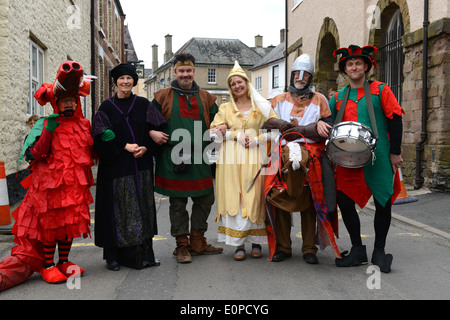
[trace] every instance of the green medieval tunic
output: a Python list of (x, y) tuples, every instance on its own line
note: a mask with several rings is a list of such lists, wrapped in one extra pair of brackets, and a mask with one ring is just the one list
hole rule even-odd
[[(169, 142), (164, 145), (161, 153), (156, 158), (155, 181), (155, 191), (161, 194), (172, 197), (197, 197), (209, 194), (214, 191), (212, 173), (210, 165), (205, 162), (203, 155), (203, 151), (209, 143), (209, 139), (204, 139), (205, 134), (218, 110), (216, 103), (216, 97), (201, 89), (194, 90), (190, 93), (183, 93), (171, 87), (156, 92), (153, 103), (167, 121), (168, 125), (164, 132), (169, 135)], [(183, 157), (190, 155), (190, 160), (183, 161), (187, 164), (184, 172), (174, 172), (174, 159), (179, 159), (180, 143), (187, 147), (183, 149)], [(177, 85), (176, 81), (173, 86)]]
[[(384, 83), (376, 81), (369, 81), (378, 133), (378, 140), (375, 152), (375, 160), (368, 164), (362, 168), (345, 168), (338, 165), (336, 171), (336, 181), (337, 189), (342, 191), (354, 201), (362, 208), (365, 206), (372, 195), (378, 202), (384, 206), (390, 198), (394, 201), (399, 191), (398, 176), (395, 180), (390, 161), (390, 143), (386, 118), (393, 119), (393, 114), (402, 115), (402, 110), (390, 88)], [(369, 127), (373, 130), (368, 111), (363, 87), (359, 88), (351, 89), (343, 117), (342, 121), (352, 121), (361, 123)], [(344, 87), (336, 93), (330, 102), (330, 108), (334, 119), (335, 119), (345, 96), (347, 87)]]

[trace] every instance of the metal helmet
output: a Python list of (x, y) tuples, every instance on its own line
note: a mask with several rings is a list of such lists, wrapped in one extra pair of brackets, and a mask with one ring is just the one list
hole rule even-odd
[[(296, 94), (309, 94), (311, 91), (310, 86), (312, 82), (312, 79), (314, 75), (314, 64), (312, 60), (308, 54), (303, 54), (297, 58), (294, 62), (291, 72), (291, 81), (289, 90)], [(310, 76), (306, 85), (301, 89), (297, 89), (295, 86), (295, 74), (296, 70), (300, 72), (298, 79), (303, 79), (304, 72), (309, 72)]]
[(303, 77), (303, 72), (305, 71), (311, 74), (311, 78), (312, 77), (314, 76), (314, 64), (311, 58), (308, 54), (301, 54), (295, 61), (292, 67), (292, 72), (299, 71), (300, 71), (300, 79), (304, 78)]

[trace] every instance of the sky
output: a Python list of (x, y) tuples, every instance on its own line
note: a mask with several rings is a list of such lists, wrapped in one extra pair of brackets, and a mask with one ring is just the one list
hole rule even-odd
[(284, 0), (192, 0), (188, 1), (178, 0), (120, 0), (124, 12), (126, 16), (125, 24), (128, 26), (138, 59), (143, 60), (146, 68), (152, 68), (152, 48), (154, 44), (158, 45), (159, 57), (159, 66), (163, 63), (163, 56), (165, 49), (165, 36), (168, 34), (172, 35), (172, 49), (174, 53), (193, 37), (238, 39), (250, 47), (254, 47), (256, 34), (263, 36), (263, 46), (278, 45), (280, 41), (280, 30), (285, 27)]

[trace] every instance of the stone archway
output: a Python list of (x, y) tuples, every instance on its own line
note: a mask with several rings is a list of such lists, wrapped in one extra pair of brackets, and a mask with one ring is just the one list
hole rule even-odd
[(339, 72), (336, 59), (333, 56), (333, 52), (338, 48), (340, 43), (338, 30), (333, 19), (326, 17), (322, 25), (318, 38), (315, 66), (316, 74), (314, 78), (315, 90), (327, 96), (330, 88), (338, 89), (339, 80), (337, 80), (339, 76)]
[[(401, 19), (403, 24), (404, 34), (408, 34), (410, 31), (410, 17), (408, 5), (406, 0), (378, 0), (377, 6), (379, 9), (379, 17), (374, 18), (380, 19), (379, 23), (375, 23), (374, 26), (379, 26), (378, 28), (374, 28), (370, 29), (369, 33), (369, 37), (368, 44), (380, 48), (382, 41), (382, 35), (386, 33), (392, 18), (396, 11), (400, 9)], [(376, 70), (371, 71), (372, 76), (371, 77), (379, 79), (380, 77), (380, 69)], [(377, 55), (375, 58), (377, 63), (377, 65), (381, 65), (381, 56)]]

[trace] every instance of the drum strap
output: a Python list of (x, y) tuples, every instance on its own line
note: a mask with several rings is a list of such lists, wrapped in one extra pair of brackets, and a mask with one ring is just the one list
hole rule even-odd
[[(366, 103), (373, 130), (373, 132), (375, 136), (375, 138), (378, 138), (378, 133), (374, 111), (372, 100), (371, 96), (372, 96), (370, 88), (370, 86), (367, 80), (365, 81), (364, 82), (364, 87)], [(350, 86), (347, 86), (347, 89), (342, 103), (336, 118), (335, 123), (336, 124), (340, 123), (342, 120), (344, 113), (346, 105), (347, 104), (350, 92)]]
[(364, 81), (364, 86), (366, 103), (368, 111), (372, 126), (374, 134), (376, 139), (378, 139), (378, 133), (376, 121), (374, 111), (372, 99), (372, 96), (370, 88), (368, 81)]

